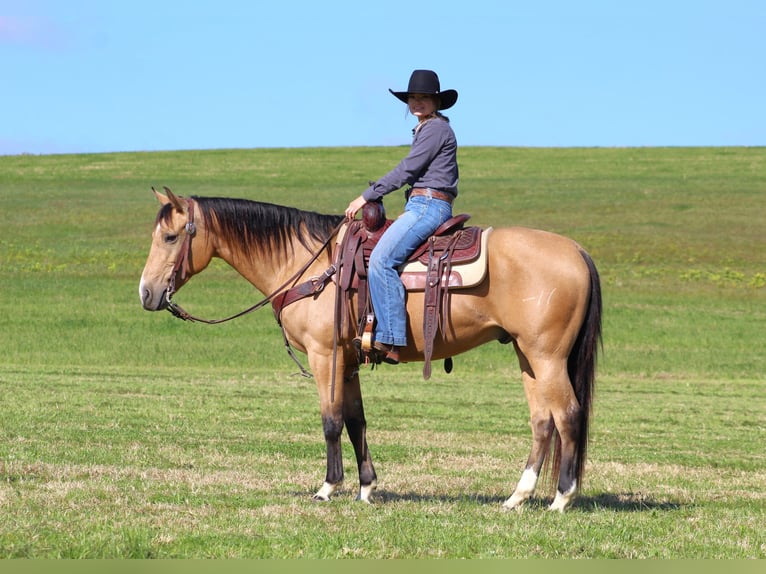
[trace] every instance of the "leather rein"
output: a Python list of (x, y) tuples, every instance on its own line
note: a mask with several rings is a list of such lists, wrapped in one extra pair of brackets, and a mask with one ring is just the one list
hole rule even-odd
[(196, 234), (196, 226), (194, 222), (194, 201), (186, 197), (188, 218), (185, 228), (185, 235), (180, 256), (176, 261), (172, 270), (165, 298), (167, 305), (167, 310), (176, 317), (185, 321), (198, 322), (208, 324), (220, 324), (243, 316), (259, 309), (271, 303), (274, 308), (275, 315), (282, 330), (283, 336), (288, 353), (300, 368), (302, 375), (308, 377), (312, 376), (302, 365), (294, 353), (289, 343), (280, 318), (281, 309), (286, 305), (285, 300), (293, 293), (301, 293), (303, 297), (313, 294), (318, 294), (323, 290), (326, 283), (336, 271), (335, 265), (331, 265), (321, 276), (313, 277), (296, 286), (297, 282), (330, 244), (332, 240), (346, 222), (345, 218), (336, 226), (322, 245), (302, 267), (278, 288), (258, 302), (250, 307), (230, 316), (220, 319), (206, 319), (195, 316), (185, 310), (171, 299), (176, 292), (176, 277), (180, 275), (181, 281), (187, 277), (189, 270), (189, 262), (191, 251), (191, 240)]

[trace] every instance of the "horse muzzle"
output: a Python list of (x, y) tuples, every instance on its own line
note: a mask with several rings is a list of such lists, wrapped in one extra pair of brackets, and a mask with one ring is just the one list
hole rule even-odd
[(142, 279), (139, 286), (139, 296), (144, 309), (150, 311), (159, 311), (164, 310), (168, 307), (169, 303), (167, 295), (167, 288), (164, 289), (158, 292), (146, 285)]

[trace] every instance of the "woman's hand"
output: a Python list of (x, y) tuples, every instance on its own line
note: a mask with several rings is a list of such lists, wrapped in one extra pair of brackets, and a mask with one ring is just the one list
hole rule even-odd
[(362, 195), (350, 202), (348, 206), (345, 211), (345, 214), (348, 220), (353, 220), (357, 213), (367, 202)]

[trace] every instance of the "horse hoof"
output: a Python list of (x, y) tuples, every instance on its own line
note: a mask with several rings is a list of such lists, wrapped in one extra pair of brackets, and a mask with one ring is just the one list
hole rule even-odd
[(563, 513), (572, 503), (575, 497), (576, 491), (576, 483), (572, 483), (574, 484), (564, 493), (557, 490), (555, 498), (549, 507), (549, 511), (557, 511)]
[(568, 508), (571, 503), (571, 500), (561, 499), (557, 496), (556, 497), (548, 508), (548, 512), (557, 512), (564, 515), (564, 511)]
[(359, 494), (356, 499), (357, 500), (368, 504), (372, 504), (370, 499), (377, 485), (374, 481), (372, 484), (360, 486)]
[(333, 484), (325, 482), (319, 490), (313, 495), (312, 500), (319, 502), (329, 502), (333, 493), (337, 490), (341, 483)]
[(515, 493), (505, 501), (502, 506), (504, 510), (512, 511), (510, 510), (520, 511), (529, 496), (519, 495)]
[(513, 511), (517, 512), (521, 512), (523, 508), (523, 502), (517, 503), (511, 503), (510, 501), (506, 501), (502, 506), (502, 510), (509, 512)]

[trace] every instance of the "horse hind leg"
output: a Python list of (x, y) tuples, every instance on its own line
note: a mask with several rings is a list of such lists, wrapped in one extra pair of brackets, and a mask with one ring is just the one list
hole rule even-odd
[(550, 449), (550, 443), (554, 430), (554, 421), (550, 412), (538, 399), (538, 394), (536, 388), (536, 382), (524, 357), (519, 353), (520, 361), (522, 365), (522, 377), (530, 411), (530, 423), (533, 440), (531, 451), (521, 477), (513, 493), (503, 504), (504, 509), (518, 509), (530, 498), (534, 495), (538, 480), (547, 454)]
[(533, 447), (522, 475), (512, 495), (504, 502), (503, 507), (507, 509), (518, 509), (530, 498), (534, 495), (540, 474), (553, 432), (553, 421), (551, 417), (547, 420), (542, 420), (532, 423), (533, 431)]
[(548, 371), (541, 380), (546, 382), (540, 386), (539, 400), (544, 400), (551, 414), (556, 436), (553, 454), (551, 479), (555, 481), (558, 476), (555, 498), (548, 509), (562, 512), (572, 503), (579, 487), (578, 478), (580, 474), (581, 454), (581, 421), (583, 414), (583, 409), (578, 401), (565, 364), (558, 368)]
[(580, 429), (579, 420), (581, 416), (581, 408), (575, 399), (566, 409), (559, 409), (559, 414), (553, 416), (559, 435), (554, 456), (554, 466), (559, 467), (559, 475), (555, 498), (549, 508), (556, 511), (562, 512), (570, 506), (575, 497), (579, 486), (578, 481), (580, 459), (579, 452), (581, 447), (580, 440)]

